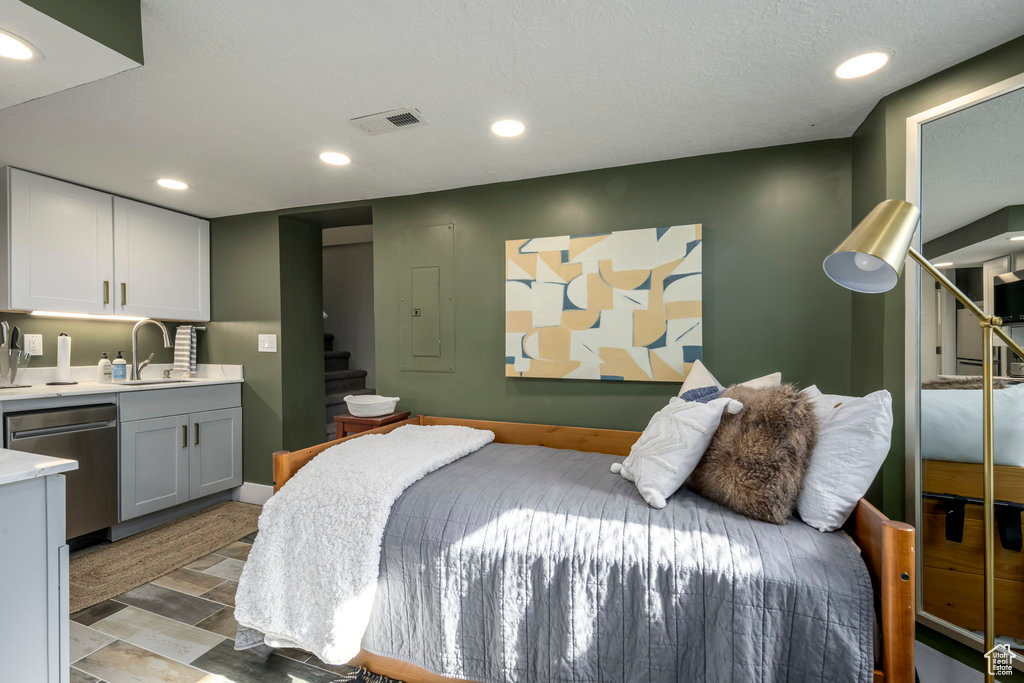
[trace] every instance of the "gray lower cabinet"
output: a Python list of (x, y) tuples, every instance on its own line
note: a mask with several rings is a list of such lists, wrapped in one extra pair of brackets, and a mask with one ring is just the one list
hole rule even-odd
[(192, 434), (189, 456), (190, 497), (194, 499), (242, 484), (241, 434), (241, 408), (230, 408), (190, 415)]
[[(193, 394), (185, 395), (189, 390), (204, 389), (196, 387), (177, 390), (182, 394), (161, 396), (158, 392), (142, 392), (148, 395), (127, 401), (122, 397), (120, 431), (120, 520), (124, 521), (242, 485), (242, 412), (238, 404), (238, 388), (210, 387)], [(227, 403), (228, 407), (167, 416), (149, 417), (155, 412), (183, 407), (187, 401), (190, 407), (211, 407)]]
[(69, 674), (69, 648), (68, 547), (65, 543), (65, 480), (60, 474), (32, 478), (0, 486), (0, 623), (0, 681), (67, 683)]
[(129, 519), (189, 501), (189, 475), (188, 414), (124, 422), (120, 426), (120, 482), (121, 520)]

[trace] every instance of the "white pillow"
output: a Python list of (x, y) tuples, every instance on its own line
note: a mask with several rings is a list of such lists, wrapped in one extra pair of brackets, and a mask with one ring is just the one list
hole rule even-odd
[[(982, 463), (982, 417), (983, 405), (982, 390), (921, 390), (921, 456), (926, 459)], [(994, 392), (994, 461), (996, 465), (1024, 467), (1024, 384), (1018, 384)]]
[(781, 386), (781, 372), (776, 372), (757, 378), (743, 382), (739, 386), (755, 389), (771, 388)]
[[(677, 395), (685, 400), (695, 400), (700, 396), (720, 391), (724, 388), (703, 364), (701, 360), (695, 360)], [(689, 393), (689, 397), (683, 395)]]
[(823, 532), (834, 531), (844, 524), (870, 485), (889, 452), (893, 420), (891, 395), (885, 390), (876, 391), (864, 397), (855, 397), (822, 394), (814, 385), (802, 391), (810, 398), (819, 419), (819, 430), (817, 439), (797, 502), (797, 512), (805, 523)]
[(611, 471), (619, 473), (624, 478), (635, 483), (640, 494), (652, 508), (664, 508), (668, 497), (674, 493), (690, 475), (702, 457), (718, 427), (724, 410), (736, 414), (744, 407), (739, 401), (727, 398), (718, 398), (707, 403), (691, 402), (674, 397), (667, 406), (656, 413), (625, 459), (611, 465)]
[[(703, 397), (722, 391), (724, 388), (700, 360), (695, 360), (677, 395), (685, 400), (698, 400)], [(781, 372), (776, 372), (768, 375), (743, 382), (740, 386), (756, 389), (776, 387), (781, 386)]]

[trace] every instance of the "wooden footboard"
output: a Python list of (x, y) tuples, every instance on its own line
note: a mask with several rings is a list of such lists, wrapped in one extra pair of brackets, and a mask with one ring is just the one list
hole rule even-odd
[(404, 425), (413, 424), (420, 424), (420, 417), (416, 416), (408, 419), (370, 430), (362, 432), (297, 451), (278, 451), (273, 453), (273, 466), (274, 488), (275, 493), (300, 469), (317, 455), (327, 449), (337, 444), (367, 435), (376, 434), (384, 434)]
[(915, 599), (915, 530), (910, 524), (890, 520), (866, 500), (861, 499), (845, 528), (860, 548), (871, 578), (875, 595), (876, 614), (881, 630), (881, 670), (875, 670), (875, 683), (912, 683), (915, 679), (914, 665)]
[[(914, 637), (915, 531), (911, 525), (891, 520), (862, 498), (845, 528), (860, 549), (871, 578), (875, 595), (875, 607), (881, 630), (881, 667), (874, 672), (874, 683), (914, 683)], [(387, 433), (403, 425), (459, 425), (494, 431), (496, 442), (551, 447), (626, 456), (641, 432), (422, 416), (417, 416), (406, 420), (298, 451), (274, 453), (274, 491), (278, 490), (303, 466), (324, 450), (341, 442), (367, 435)], [(410, 683), (449, 683), (463, 680), (443, 677), (407, 663), (362, 651), (352, 662), (376, 673)]]

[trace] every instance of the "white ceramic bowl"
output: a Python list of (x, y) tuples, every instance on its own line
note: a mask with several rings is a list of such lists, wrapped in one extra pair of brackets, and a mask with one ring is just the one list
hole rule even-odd
[(376, 417), (390, 414), (394, 412), (400, 397), (386, 397), (378, 395), (352, 395), (343, 398), (351, 415), (358, 417)]

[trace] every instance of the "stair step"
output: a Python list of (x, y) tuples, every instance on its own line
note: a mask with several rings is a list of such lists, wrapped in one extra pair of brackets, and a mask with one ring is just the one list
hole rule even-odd
[(367, 375), (367, 371), (358, 369), (348, 369), (346, 370), (341, 370), (326, 372), (325, 375), (326, 380), (344, 379), (353, 378), (365, 378)]
[(333, 394), (329, 394), (325, 396), (325, 417), (332, 425), (334, 416), (348, 412), (347, 405), (344, 401), (344, 396), (374, 394), (375, 390), (371, 388), (362, 389), (342, 392)]
[(345, 370), (349, 369), (349, 360), (351, 355), (349, 351), (325, 351), (324, 355), (325, 367), (325, 371)]
[(334, 371), (325, 372), (325, 384), (326, 394), (344, 392), (352, 393), (351, 390), (364, 389), (367, 371), (363, 370), (336, 370)]
[(372, 388), (362, 388), (353, 390), (331, 393), (325, 395), (325, 406), (329, 407), (336, 405), (345, 405), (344, 400), (344, 396), (357, 395), (365, 395), (374, 394), (375, 390)]

